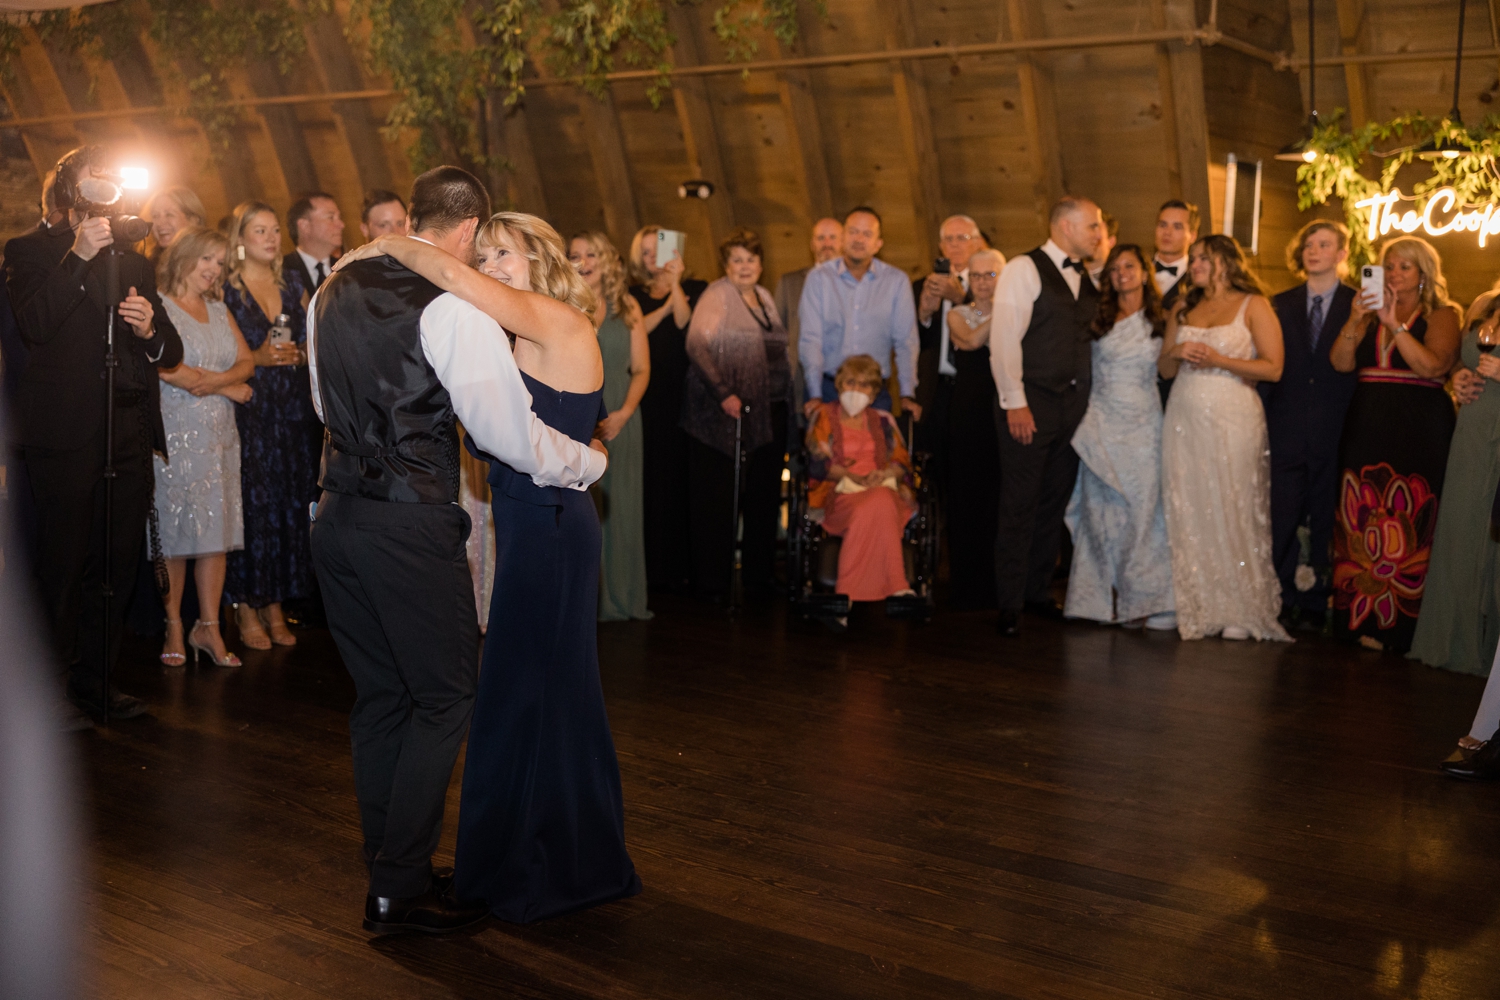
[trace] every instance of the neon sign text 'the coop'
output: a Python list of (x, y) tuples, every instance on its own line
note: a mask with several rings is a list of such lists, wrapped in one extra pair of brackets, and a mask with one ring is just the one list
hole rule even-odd
[(1388, 234), (1393, 230), (1407, 234), (1420, 230), (1433, 237), (1463, 232), (1476, 233), (1479, 246), (1484, 248), (1490, 235), (1500, 235), (1500, 211), (1494, 201), (1481, 206), (1461, 205), (1454, 187), (1444, 187), (1432, 193), (1419, 213), (1414, 209), (1400, 210), (1398, 205), (1406, 199), (1398, 189), (1357, 202), (1355, 208), (1368, 208), (1368, 236), (1371, 241)]

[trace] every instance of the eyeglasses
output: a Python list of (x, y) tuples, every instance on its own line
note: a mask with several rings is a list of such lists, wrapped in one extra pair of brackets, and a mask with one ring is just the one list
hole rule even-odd
[(983, 277), (991, 279), (995, 279), (999, 277), (999, 272), (993, 271), (989, 271), (985, 272), (975, 272), (971, 274), (971, 278)]
[(977, 236), (970, 234), (949, 234), (940, 237), (940, 242), (948, 244), (963, 244), (971, 240), (977, 239)]

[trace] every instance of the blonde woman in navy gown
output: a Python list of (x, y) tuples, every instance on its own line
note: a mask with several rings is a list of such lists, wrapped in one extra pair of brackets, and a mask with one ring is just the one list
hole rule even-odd
[[(461, 900), (483, 900), (500, 919), (524, 924), (634, 894), (642, 888), (624, 844), (621, 783), (598, 670), (596, 623), (602, 539), (597, 512), (589, 493), (541, 485), (495, 460), (488, 475), (493, 497), (497, 566), (477, 698), (468, 740), (456, 853), (455, 891)], [(430, 244), (403, 237), (386, 237), (347, 256), (390, 255), (415, 272), (483, 310), (515, 336), (516, 361), (541, 421), (585, 443), (603, 416), (603, 364), (591, 320), (593, 294), (567, 259), (562, 239), (550, 225), (535, 216), (504, 212), (482, 225), (476, 238), (479, 272)], [(518, 296), (513, 289), (540, 292), (544, 296)]]

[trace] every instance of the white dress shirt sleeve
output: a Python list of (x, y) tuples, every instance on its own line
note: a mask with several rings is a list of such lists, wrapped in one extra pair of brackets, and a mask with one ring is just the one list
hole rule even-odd
[(991, 353), (990, 363), (1002, 410), (1018, 409), (1028, 406), (1023, 383), (1022, 341), (1030, 322), (1034, 303), (1041, 291), (1041, 280), (1034, 261), (1027, 255), (1012, 259), (1002, 271), (995, 291), (989, 342)]
[(516, 366), (506, 334), (492, 318), (448, 292), (433, 300), (421, 314), (420, 333), (423, 353), (449, 394), (455, 413), (479, 448), (532, 479), (538, 485), (584, 490), (602, 476), (608, 463), (604, 456), (539, 420), (531, 408), (531, 397)]
[(315, 321), (317, 297), (316, 291), (306, 309), (304, 348), (307, 356), (309, 369), (312, 403), (318, 419), (326, 423), (320, 397), (317, 364), (315, 348)]

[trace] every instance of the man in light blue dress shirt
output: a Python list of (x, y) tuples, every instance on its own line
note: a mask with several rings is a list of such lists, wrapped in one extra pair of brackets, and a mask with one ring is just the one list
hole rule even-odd
[[(890, 377), (891, 358), (894, 353), (903, 408), (920, 418), (920, 408), (914, 400), (919, 340), (916, 309), (908, 275), (875, 257), (883, 245), (880, 216), (874, 209), (862, 206), (851, 211), (845, 219), (843, 255), (818, 266), (808, 273), (798, 308), (799, 327), (798, 354), (807, 383), (808, 399), (805, 409), (809, 417), (820, 403), (837, 401), (833, 375), (845, 358), (862, 353), (871, 356), (880, 364), (883, 377)], [(884, 388), (872, 405), (889, 411), (892, 399)]]

